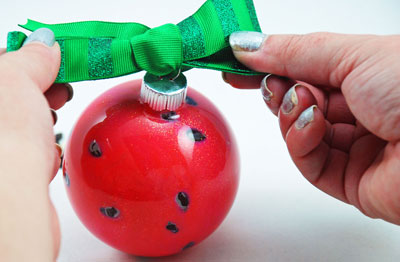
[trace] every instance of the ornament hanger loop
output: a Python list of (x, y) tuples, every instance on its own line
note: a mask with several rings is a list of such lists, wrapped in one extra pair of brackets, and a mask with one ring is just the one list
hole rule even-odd
[[(170, 77), (169, 80), (171, 81), (175, 81), (180, 75), (182, 71), (180, 67), (177, 73), (174, 77)], [(160, 76), (159, 79), (162, 80), (165, 78), (168, 78), (168, 75), (164, 76)]]

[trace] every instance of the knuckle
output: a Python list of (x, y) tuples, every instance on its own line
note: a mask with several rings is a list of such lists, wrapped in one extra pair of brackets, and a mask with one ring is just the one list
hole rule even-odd
[(287, 38), (281, 47), (282, 57), (283, 57), (285, 61), (289, 61), (292, 57), (296, 56), (301, 50), (303, 48), (304, 36), (298, 35), (292, 35)]
[(322, 32), (318, 33), (312, 33), (304, 35), (294, 35), (288, 36), (282, 46), (282, 51), (285, 58), (290, 59), (291, 57), (295, 57), (305, 52), (310, 48), (317, 48), (325, 45), (327, 40), (331, 34)]
[(281, 57), (282, 61), (295, 61), (299, 59), (306, 53), (310, 53), (310, 48), (315, 48), (319, 49), (323, 48), (326, 44), (327, 40), (330, 38), (331, 34), (329, 33), (310, 33), (312, 34), (300, 35), (289, 35), (283, 39), (280, 43), (276, 43), (275, 47), (272, 51), (276, 54), (279, 54), (279, 57)]

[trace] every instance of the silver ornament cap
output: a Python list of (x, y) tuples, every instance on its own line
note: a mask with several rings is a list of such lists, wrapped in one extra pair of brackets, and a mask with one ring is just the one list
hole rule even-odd
[(141, 103), (147, 103), (153, 110), (158, 111), (168, 110), (173, 111), (179, 108), (184, 102), (186, 98), (187, 90), (187, 81), (185, 76), (181, 72), (176, 76), (172, 78), (168, 77), (161, 77), (146, 73), (142, 82), (140, 97)]

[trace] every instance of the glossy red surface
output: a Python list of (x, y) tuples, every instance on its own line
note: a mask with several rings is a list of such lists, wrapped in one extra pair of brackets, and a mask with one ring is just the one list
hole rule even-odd
[(230, 209), (237, 191), (239, 176), (239, 161), (236, 143), (223, 118), (214, 105), (198, 92), (189, 88), (187, 102), (176, 111), (176, 115), (169, 112), (156, 112), (139, 102), (140, 81), (133, 81), (113, 88), (100, 96), (86, 109), (76, 124), (66, 147), (63, 170), (69, 198), (79, 218), (92, 233), (105, 242), (118, 249), (131, 254), (143, 256), (163, 256), (177, 253), (190, 246), (197, 244), (211, 234), (221, 223)]

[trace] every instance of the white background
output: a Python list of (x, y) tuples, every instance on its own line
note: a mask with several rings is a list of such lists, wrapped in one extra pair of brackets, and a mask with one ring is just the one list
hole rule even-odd
[[(215, 261), (400, 261), (400, 228), (385, 222), (364, 217), (359, 211), (328, 196), (311, 186), (300, 174), (291, 161), (281, 137), (276, 118), (267, 109), (258, 90), (248, 91), (236, 90), (224, 84), (218, 72), (202, 70), (192, 70), (186, 74), (190, 85), (209, 97), (223, 112), (235, 133), (240, 148), (242, 168), (240, 189), (235, 203), (228, 217), (219, 229), (204, 242), (181, 254), (163, 259), (136, 258), (120, 252), (100, 242), (85, 229), (74, 214), (66, 196), (61, 175), (57, 176), (50, 188), (51, 195), (59, 216), (62, 232), (62, 244), (58, 261)], [(400, 0), (340, 0), (332, 1), (302, 0), (255, 0), (260, 22), (265, 33), (304, 33), (316, 31), (327, 31), (347, 33), (400, 34)], [(140, 22), (152, 27), (168, 22), (177, 23), (193, 13), (202, 4), (203, 0), (190, 0), (102, 1), (98, 0), (40, 1), (22, 0), (14, 1), (2, 0), (0, 24), (0, 46), (6, 46), (6, 32), (19, 29), (15, 26), (29, 18), (50, 23), (69, 22), (81, 20), (130, 21)], [(75, 98), (58, 112), (59, 121), (55, 129), (68, 135), (79, 114), (96, 96), (114, 85), (133, 79), (140, 78), (142, 73), (115, 79), (74, 84)]]

